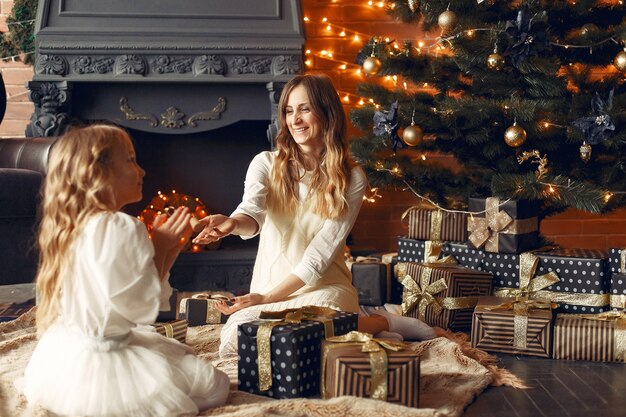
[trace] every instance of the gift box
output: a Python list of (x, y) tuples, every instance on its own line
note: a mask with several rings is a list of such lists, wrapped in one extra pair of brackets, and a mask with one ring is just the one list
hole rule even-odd
[(420, 358), (419, 354), (409, 349), (407, 344), (393, 340), (378, 339), (372, 338), (369, 334), (357, 332), (351, 332), (343, 336), (329, 338), (322, 342), (322, 397), (326, 399), (346, 395), (370, 398), (396, 403), (411, 407), (419, 407), (420, 365)]
[(215, 306), (218, 301), (228, 300), (230, 298), (222, 293), (213, 293), (208, 292), (195, 294), (190, 297), (182, 298), (179, 307), (178, 315), (180, 319), (186, 319), (191, 327), (209, 324), (222, 324), (226, 322), (228, 317), (222, 314)]
[(356, 288), (360, 305), (375, 306), (380, 306), (390, 301), (391, 295), (392, 271), (392, 267), (390, 263), (383, 263), (378, 258), (370, 257), (363, 258), (358, 257), (355, 262), (351, 262), (352, 284)]
[(610, 304), (611, 308), (626, 311), (626, 274), (622, 274), (612, 273), (610, 279)]
[(469, 236), (468, 243), (473, 247), (478, 249), (483, 248), (486, 252), (503, 253), (519, 253), (537, 248), (539, 244), (538, 219), (538, 205), (535, 201), (523, 200), (508, 200), (504, 201), (490, 196), (489, 198), (470, 198), (468, 204), (468, 210), (477, 214), (471, 214), (467, 220)]
[(402, 216), (403, 219), (408, 218), (408, 238), (422, 240), (436, 240), (447, 241), (464, 242), (468, 239), (467, 224), (467, 214), (459, 212), (452, 212), (437, 210), (424, 209), (416, 207), (411, 207)]
[(442, 258), (449, 255), (453, 256), (457, 261), (459, 265), (475, 269), (479, 269), (485, 255), (484, 251), (469, 247), (468, 243), (463, 243), (419, 240), (400, 237), (398, 240), (398, 262), (431, 262)]
[(404, 287), (402, 305), (403, 315), (417, 318), (432, 326), (436, 326), (450, 329), (454, 331), (470, 331), (473, 311), (479, 296), (492, 295), (492, 274), (456, 265), (442, 264), (398, 263), (398, 278)]
[(157, 317), (156, 322), (166, 322), (176, 320), (176, 316), (178, 305), (178, 292), (176, 289), (172, 289), (172, 293), (169, 298), (169, 310), (160, 310)]
[(374, 252), (376, 253), (369, 254), (368, 257), (372, 257), (380, 259), (382, 263), (391, 264), (391, 286), (390, 284), (391, 292), (388, 303), (401, 305), (402, 293), (403, 288), (396, 278), (396, 274), (397, 264), (399, 260), (398, 252)]
[(322, 340), (326, 337), (344, 334), (357, 329), (357, 314), (316, 307), (306, 307), (296, 310), (287, 310), (283, 312), (274, 312), (267, 317), (282, 317), (282, 319), (260, 320), (238, 325), (238, 389), (275, 398), (294, 398), (320, 395), (320, 357)]
[(596, 313), (607, 311), (610, 307), (609, 287), (610, 283), (607, 270), (606, 252), (597, 250), (583, 249), (551, 249), (516, 255), (507, 255), (486, 253), (481, 268), (494, 274), (494, 294), (503, 297), (527, 295), (531, 298), (549, 300), (558, 304), (557, 313)]
[(552, 328), (553, 316), (552, 309), (553, 305), (549, 302), (529, 300), (517, 300), (513, 298), (480, 297), (473, 314), (471, 334), (471, 346), (482, 350), (543, 357), (549, 358), (552, 354)]
[(626, 248), (609, 248), (608, 259), (610, 272), (613, 274), (619, 273), (620, 274), (626, 274)]
[(554, 329), (554, 344), (553, 355), (554, 359), (599, 361), (604, 362), (626, 362), (626, 314), (614, 311), (594, 315), (558, 314), (555, 320)]
[(181, 342), (181, 343), (185, 343), (188, 324), (186, 320), (179, 319), (174, 321), (166, 322), (158, 322), (154, 323), (153, 327), (155, 328), (156, 332), (168, 338), (172, 338), (177, 340)]

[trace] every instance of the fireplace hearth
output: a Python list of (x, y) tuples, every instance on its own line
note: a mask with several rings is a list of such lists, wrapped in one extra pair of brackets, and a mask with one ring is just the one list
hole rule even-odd
[[(240, 201), (246, 169), (253, 156), (261, 151), (271, 149), (276, 131), (276, 108), (281, 89), (290, 78), (303, 70), (302, 51), (304, 40), (299, 0), (214, 0), (196, 1), (136, 0), (131, 2), (118, 0), (40, 0), (35, 32), (37, 55), (33, 79), (28, 85), (35, 108), (26, 136), (53, 136), (61, 134), (70, 123), (106, 120), (125, 126), (134, 138), (139, 162), (146, 171), (143, 201), (125, 208), (131, 214), (138, 214), (158, 191), (167, 192), (174, 190), (200, 198), (212, 213), (230, 213)], [(243, 241), (232, 236), (224, 240), (219, 250), (182, 254), (171, 272), (172, 285), (183, 291), (222, 289), (238, 292), (247, 291), (258, 240)]]

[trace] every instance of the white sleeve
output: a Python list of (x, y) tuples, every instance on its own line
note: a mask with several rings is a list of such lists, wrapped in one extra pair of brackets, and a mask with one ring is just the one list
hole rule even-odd
[(259, 234), (264, 224), (267, 208), (267, 199), (269, 179), (272, 163), (272, 152), (262, 152), (254, 157), (248, 168), (244, 184), (244, 192), (242, 201), (231, 215), (240, 214), (244, 214), (249, 216), (255, 220), (258, 226), (255, 234), (248, 236), (240, 236), (244, 239), (249, 239)]
[(346, 239), (354, 224), (359, 213), (368, 182), (364, 172), (361, 167), (353, 169), (349, 190), (347, 194), (348, 210), (344, 215), (336, 219), (327, 219), (321, 229), (309, 244), (302, 259), (292, 272), (308, 285), (312, 285), (315, 281), (319, 279), (340, 252), (344, 249)]
[(144, 224), (133, 217), (123, 213), (105, 214), (94, 226), (94, 238), (86, 242), (99, 270), (101, 288), (108, 299), (109, 306), (113, 314), (117, 314), (130, 322), (141, 324), (152, 324), (156, 318), (161, 302), (162, 293), (167, 293), (167, 288), (162, 292), (161, 284), (154, 260), (154, 248)]

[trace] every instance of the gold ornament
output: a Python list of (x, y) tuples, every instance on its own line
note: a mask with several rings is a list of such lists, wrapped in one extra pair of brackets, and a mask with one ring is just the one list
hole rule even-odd
[(456, 15), (453, 11), (447, 10), (439, 15), (438, 20), (438, 24), (443, 31), (445, 33), (449, 32), (455, 28), (458, 20)]
[(614, 60), (614, 64), (616, 68), (622, 72), (626, 72), (626, 47), (625, 49), (621, 51), (615, 56)]
[(514, 122), (513, 125), (506, 129), (504, 136), (505, 141), (507, 145), (513, 147), (517, 147), (523, 144), (526, 140), (527, 135), (525, 130), (520, 126), (517, 125), (517, 122)]
[(402, 137), (403, 141), (409, 146), (415, 146), (422, 141), (423, 137), (423, 132), (422, 128), (412, 123), (411, 125), (405, 128)]
[(381, 61), (376, 57), (374, 56), (370, 56), (364, 60), (362, 67), (365, 74), (369, 76), (374, 75), (376, 75), (380, 69), (382, 65)]
[(502, 69), (505, 63), (505, 61), (504, 57), (495, 51), (493, 52), (495, 53), (490, 54), (487, 59), (487, 66), (489, 69), (498, 70)]
[(580, 155), (581, 160), (586, 163), (590, 160), (592, 152), (592, 148), (591, 145), (590, 145), (585, 142), (583, 142), (579, 149)]
[(588, 37), (592, 37), (598, 33), (599, 29), (596, 25), (592, 23), (587, 23), (589, 24), (585, 24), (581, 27), (580, 34), (583, 36)]
[(408, 0), (408, 5), (411, 11), (414, 12), (417, 10), (418, 6), (418, 0)]

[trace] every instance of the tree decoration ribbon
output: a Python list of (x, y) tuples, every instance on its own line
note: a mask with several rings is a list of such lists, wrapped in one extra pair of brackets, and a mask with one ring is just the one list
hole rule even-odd
[(352, 331), (344, 335), (329, 337), (326, 340), (334, 344), (326, 344), (322, 353), (321, 386), (321, 392), (325, 394), (325, 370), (326, 359), (329, 351), (334, 348), (339, 347), (343, 344), (352, 344), (361, 345), (361, 352), (368, 353), (370, 362), (371, 374), (370, 398), (383, 401), (387, 400), (388, 390), (387, 377), (388, 371), (388, 361), (387, 350), (397, 352), (407, 348), (410, 344), (390, 339), (379, 339), (375, 338), (370, 334), (356, 331)]
[(398, 131), (398, 125), (397, 116), (398, 102), (396, 101), (390, 105), (390, 109), (387, 111), (374, 111), (373, 121), (374, 123), (373, 131), (376, 136), (381, 137), (388, 134), (392, 142), (392, 148), (395, 153), (397, 149), (402, 148), (402, 142), (397, 133)]
[(612, 109), (614, 90), (611, 88), (606, 103), (597, 91), (591, 102), (591, 107), (596, 116), (586, 116), (575, 120), (570, 124), (582, 132), (585, 138), (585, 142), (592, 145), (600, 143), (608, 138), (609, 132), (614, 131), (616, 127), (608, 113)]
[(540, 14), (530, 17), (530, 10), (526, 4), (518, 12), (517, 17), (515, 21), (507, 21), (505, 25), (505, 31), (511, 39), (512, 44), (507, 52), (510, 55), (512, 63), (517, 66), (526, 60), (531, 55), (538, 55), (548, 49), (548, 38), (546, 32), (546, 26), (542, 18), (545, 18), (545, 10)]
[(488, 197), (485, 204), (486, 208), (484, 217), (478, 217), (471, 215), (468, 219), (469, 240), (476, 248), (480, 248), (484, 246), (486, 251), (491, 252), (499, 252), (499, 234), (522, 234), (529, 233), (537, 229), (538, 226), (536, 217), (524, 219), (514, 219), (507, 213), (503, 210), (499, 210), (500, 203), (498, 198), (492, 197)]
[(279, 320), (277, 321), (266, 321), (260, 324), (257, 331), (258, 366), (259, 382), (259, 391), (266, 391), (270, 389), (272, 385), (271, 364), (271, 348), (270, 344), (271, 334), (274, 327), (287, 324), (301, 323), (304, 320), (320, 322), (324, 325), (326, 338), (334, 336), (334, 327), (332, 319), (336, 314), (336, 310), (327, 307), (311, 306), (306, 306), (296, 309), (288, 309), (280, 311), (262, 311), (260, 315), (260, 320)]
[(494, 295), (501, 297), (526, 297), (530, 299), (539, 299), (557, 303), (572, 304), (594, 307), (602, 307), (609, 304), (609, 294), (586, 294), (576, 293), (574, 294), (543, 290), (546, 288), (560, 281), (560, 279), (554, 271), (535, 277), (536, 270), (538, 266), (539, 258), (532, 253), (528, 252), (519, 255), (519, 276), (520, 284), (519, 288), (501, 288), (494, 290)]
[(574, 318), (594, 321), (613, 322), (614, 324), (613, 346), (614, 360), (621, 360), (626, 362), (626, 312), (622, 312), (614, 310), (596, 314), (560, 314), (559, 317), (568, 318)]
[(519, 297), (514, 300), (502, 303), (498, 305), (484, 307), (484, 309), (489, 311), (496, 310), (513, 310), (514, 314), (514, 330), (513, 347), (520, 349), (527, 349), (528, 329), (528, 319), (529, 311), (533, 309), (554, 309), (557, 305), (549, 301), (539, 300), (533, 300), (523, 297)]
[[(205, 323), (219, 323), (221, 319), (221, 312), (214, 308), (210, 308), (211, 301), (228, 301), (230, 298), (222, 294), (200, 293), (191, 295), (191, 299), (196, 299), (205, 300), (207, 304)], [(179, 314), (186, 315), (187, 311), (187, 303), (183, 299), (180, 304), (179, 310)]]

